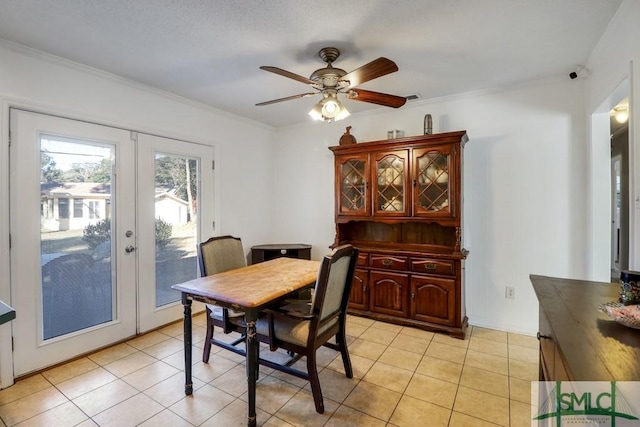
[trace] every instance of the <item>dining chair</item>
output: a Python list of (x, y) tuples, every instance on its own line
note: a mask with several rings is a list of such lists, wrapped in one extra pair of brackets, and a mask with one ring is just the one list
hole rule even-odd
[[(267, 316), (257, 321), (257, 331), (259, 335), (268, 337), (270, 352), (281, 348), (294, 353), (299, 357), (306, 356), (306, 372), (290, 367), (293, 361), (276, 369), (309, 381), (311, 386), (317, 413), (324, 413), (323, 399), (316, 364), (316, 352), (319, 347), (325, 346), (340, 352), (347, 378), (354, 378), (346, 340), (346, 313), (350, 290), (359, 250), (351, 245), (343, 245), (335, 249), (333, 253), (324, 257), (319, 270), (312, 301), (308, 304), (300, 303), (265, 310)], [(335, 336), (335, 343), (329, 341)]]
[[(207, 276), (247, 266), (241, 239), (228, 235), (224, 236), (213, 237), (198, 245), (198, 258), (201, 276)], [(234, 346), (243, 341), (246, 331), (243, 312), (224, 308), (216, 305), (206, 304), (206, 334), (202, 359), (204, 363), (208, 363), (212, 344), (216, 344), (214, 337), (214, 326), (220, 327), (224, 333), (239, 332), (242, 336), (229, 345)]]

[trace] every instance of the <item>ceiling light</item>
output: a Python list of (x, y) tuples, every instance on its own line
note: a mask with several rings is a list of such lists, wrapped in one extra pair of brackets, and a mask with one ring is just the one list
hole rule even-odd
[(337, 97), (337, 92), (332, 90), (325, 90), (323, 93), (323, 99), (319, 101), (309, 113), (310, 116), (316, 120), (322, 120), (327, 122), (331, 122), (341, 120), (349, 116), (350, 114), (344, 105), (339, 100)]
[(626, 109), (614, 109), (614, 116), (617, 122), (620, 123), (624, 123), (628, 120), (629, 116), (629, 111)]

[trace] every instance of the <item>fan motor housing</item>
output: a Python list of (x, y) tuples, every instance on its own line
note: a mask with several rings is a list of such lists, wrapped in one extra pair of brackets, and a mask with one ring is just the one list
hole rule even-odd
[(348, 73), (344, 70), (339, 68), (328, 67), (326, 68), (318, 69), (311, 74), (310, 79), (315, 82), (321, 83), (325, 87), (334, 87), (338, 84), (338, 80)]

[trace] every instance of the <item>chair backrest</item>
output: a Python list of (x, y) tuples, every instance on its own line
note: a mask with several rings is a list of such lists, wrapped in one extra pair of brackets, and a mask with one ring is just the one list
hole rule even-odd
[(313, 313), (319, 313), (319, 322), (322, 323), (329, 318), (346, 311), (357, 259), (359, 250), (351, 245), (343, 245), (338, 247), (330, 254), (324, 257), (322, 261), (317, 280), (312, 305)]
[(242, 245), (241, 239), (227, 235), (225, 236), (213, 237), (198, 245), (198, 256), (201, 275), (206, 276), (246, 266), (246, 260)]

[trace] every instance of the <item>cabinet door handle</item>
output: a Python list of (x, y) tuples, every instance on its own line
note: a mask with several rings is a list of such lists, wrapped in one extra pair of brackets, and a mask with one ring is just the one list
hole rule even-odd
[(384, 259), (383, 261), (382, 259), (382, 264), (386, 266), (389, 266), (393, 264), (393, 261), (389, 259)]
[(411, 296), (412, 300), (415, 300), (415, 292), (412, 292)]
[(425, 269), (428, 270), (436, 270), (437, 268), (437, 264), (433, 263), (426, 263), (428, 264), (424, 264)]

